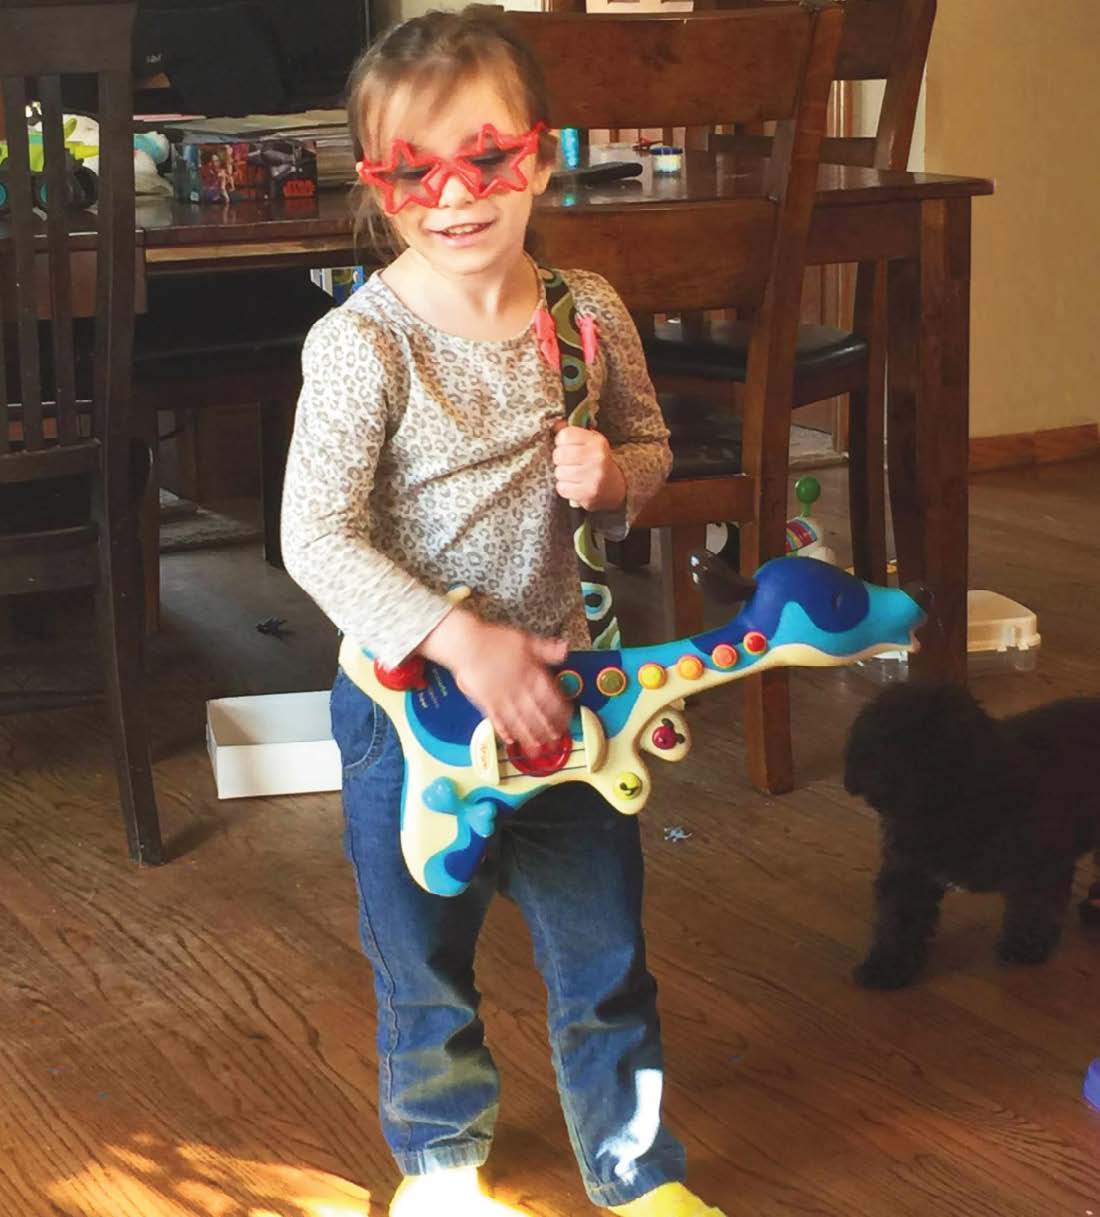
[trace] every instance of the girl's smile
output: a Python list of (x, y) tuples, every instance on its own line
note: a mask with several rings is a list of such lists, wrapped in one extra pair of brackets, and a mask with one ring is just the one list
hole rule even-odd
[(494, 221), (464, 222), (450, 225), (445, 228), (428, 230), (434, 235), (440, 238), (449, 246), (459, 248), (474, 244), (493, 226)]

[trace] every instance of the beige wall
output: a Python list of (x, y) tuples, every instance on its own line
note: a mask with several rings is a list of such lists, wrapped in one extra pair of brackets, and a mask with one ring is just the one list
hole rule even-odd
[(973, 436), (1001, 435), (1100, 421), (1100, 3), (1088, 0), (940, 0), (928, 69), (925, 160), (928, 171), (989, 176), (997, 180), (995, 196), (974, 201), (971, 394)]

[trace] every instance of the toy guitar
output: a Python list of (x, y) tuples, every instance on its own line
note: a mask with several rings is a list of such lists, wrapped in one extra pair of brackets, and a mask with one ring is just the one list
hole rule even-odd
[(465, 889), (482, 859), (500, 814), (516, 809), (552, 784), (569, 781), (589, 782), (618, 811), (632, 815), (645, 806), (651, 783), (641, 751), (674, 762), (690, 749), (690, 734), (681, 710), (683, 697), (780, 665), (837, 666), (886, 650), (917, 650), (914, 632), (926, 620), (922, 609), (906, 591), (874, 586), (817, 559), (775, 559), (761, 567), (752, 581), (722, 570), (712, 556), (694, 555), (696, 579), (744, 606), (725, 626), (686, 639), (613, 651), (573, 650), (555, 671), (559, 687), (575, 706), (569, 732), (552, 748), (532, 757), (499, 742), (488, 719), (460, 692), (450, 671), (418, 656), (394, 669), (382, 669), (364, 649), (345, 637), (339, 662), (350, 679), (390, 715), (401, 741), (406, 763), (401, 822), (401, 849), (413, 879), (431, 893), (450, 897)]

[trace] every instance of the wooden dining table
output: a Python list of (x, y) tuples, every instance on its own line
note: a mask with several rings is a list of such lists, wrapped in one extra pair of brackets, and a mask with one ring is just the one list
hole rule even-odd
[[(923, 677), (965, 680), (968, 541), (969, 344), (971, 200), (994, 191), (987, 179), (822, 165), (806, 256), (809, 265), (885, 261), (888, 265), (888, 423), (893, 435), (890, 480), (900, 581), (922, 582), (931, 593), (933, 611), (912, 670)], [(647, 164), (641, 177), (594, 184), (575, 177), (557, 179), (536, 204), (535, 231), (552, 264), (584, 267), (604, 273), (633, 312), (656, 311), (647, 291), (647, 269), (655, 259), (676, 259), (687, 282), (698, 259), (718, 256), (747, 265), (760, 255), (769, 208), (745, 208), (745, 198), (761, 196), (761, 166), (729, 154), (687, 153), (681, 174), (655, 176)], [(319, 267), (371, 263), (371, 255), (355, 245), (349, 195), (340, 190), (321, 192), (317, 200), (199, 207), (156, 197), (137, 201), (138, 239), (147, 276), (224, 273), (245, 268)], [(650, 243), (622, 241), (616, 217), (635, 207), (649, 213), (674, 209), (676, 239)], [(728, 209), (722, 249), (701, 248), (697, 235), (701, 210)], [(677, 311), (677, 300), (661, 300), (660, 310)]]

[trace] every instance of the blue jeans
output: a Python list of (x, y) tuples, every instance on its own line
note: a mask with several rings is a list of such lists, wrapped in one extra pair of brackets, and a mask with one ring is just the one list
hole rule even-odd
[(659, 1116), (663, 1073), (654, 979), (647, 972), (641, 918), (643, 867), (637, 821), (614, 812), (590, 786), (574, 783), (552, 788), (503, 822), (474, 881), (459, 897), (434, 897), (411, 880), (400, 851), (398, 826), (405, 767), (398, 737), (388, 717), (340, 671), (331, 694), (333, 732), (342, 754), (346, 844), (359, 891), (361, 941), (373, 967), (377, 1003), (380, 1113), (384, 1135), (403, 1175), (485, 1162), (498, 1108), (499, 1076), (484, 1039), (473, 967), (476, 943), (491, 899), (497, 890), (518, 904), (531, 931), (536, 962), (548, 989), (548, 1021), (553, 1063), (568, 1131), (588, 1195), (598, 1205), (624, 1204), (668, 1181), (684, 1180), (684, 1149), (666, 1130)]

